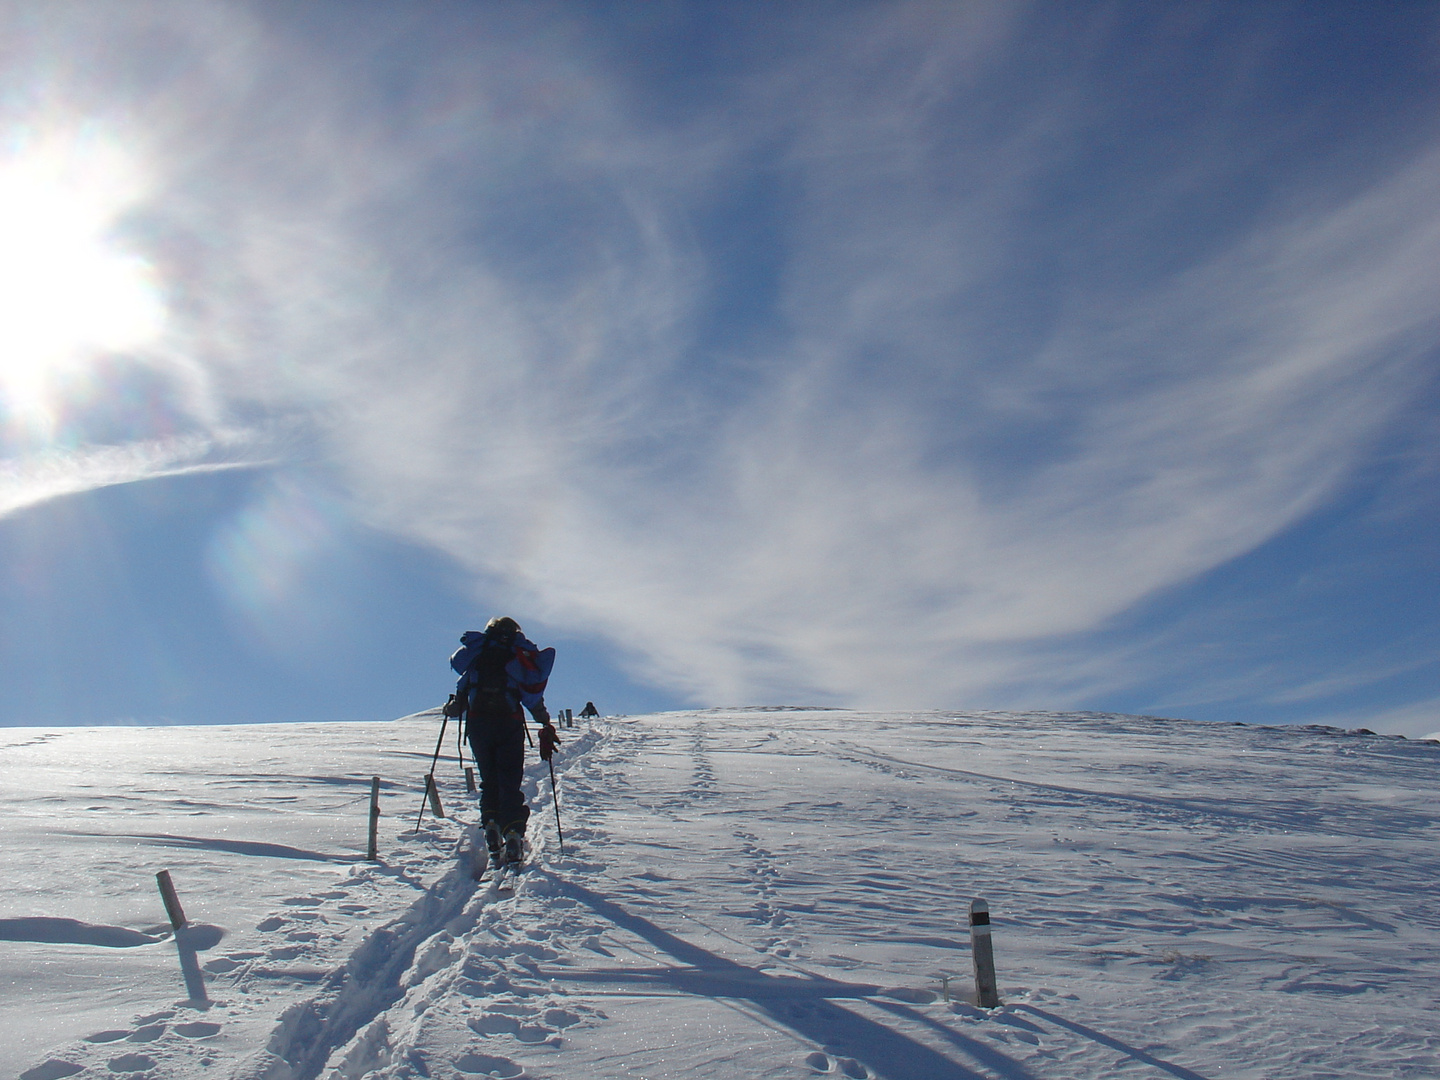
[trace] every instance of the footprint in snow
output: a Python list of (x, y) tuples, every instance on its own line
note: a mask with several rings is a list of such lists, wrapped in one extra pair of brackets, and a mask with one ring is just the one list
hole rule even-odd
[(50, 1059), (45, 1062), (19, 1074), (19, 1080), (61, 1080), (84, 1071), (84, 1066), (74, 1064), (57, 1059)]
[(490, 1076), (503, 1080), (519, 1077), (524, 1071), (523, 1066), (508, 1058), (472, 1052), (463, 1055), (454, 1062), (454, 1066), (458, 1071), (469, 1074)]
[(827, 1054), (818, 1051), (808, 1054), (804, 1060), (807, 1065), (816, 1072), (825, 1073), (836, 1071), (853, 1080), (867, 1080), (870, 1074), (864, 1065), (852, 1058), (842, 1057), (832, 1059)]
[(554, 1029), (545, 1026), (525, 1023), (518, 1017), (511, 1015), (492, 1013), (472, 1018), (468, 1023), (469, 1028), (483, 1036), (508, 1035), (520, 1042), (530, 1044), (540, 1043), (554, 1033)]
[(117, 1073), (131, 1073), (142, 1072), (155, 1067), (156, 1061), (148, 1055), (142, 1054), (125, 1054), (112, 1059), (107, 1064), (109, 1071)]
[[(160, 1021), (171, 1020), (175, 1015), (173, 1010), (161, 1013), (137, 1018), (137, 1026), (129, 1029), (110, 1029), (85, 1036), (83, 1041), (94, 1044), (105, 1044), (126, 1041), (133, 1043), (148, 1043), (158, 1041), (169, 1029), (187, 1039), (209, 1038), (219, 1033), (221, 1025), (213, 1022), (197, 1021), (168, 1025)], [(73, 1075), (84, 1068), (53, 1059), (21, 1076), (21, 1080), (57, 1080), (61, 1077)], [(113, 1059), (110, 1065), (111, 1071), (130, 1072), (139, 1071), (147, 1066), (117, 1068), (115, 1062), (132, 1063), (146, 1056), (132, 1054)]]
[(234, 970), (247, 961), (261, 958), (266, 954), (259, 952), (248, 951), (234, 953), (208, 961), (202, 968), (207, 972), (213, 974), (225, 974)]
[(563, 1029), (574, 1025), (580, 1022), (581, 1017), (563, 1008), (547, 1008), (542, 1015), (545, 1023), (551, 1025), (556, 1029)]
[(165, 1026), (163, 1022), (171, 1019), (176, 1015), (173, 1009), (154, 1014), (137, 1017), (133, 1021), (136, 1027), (127, 1029), (111, 1029), (86, 1036), (83, 1041), (94, 1043), (106, 1043), (124, 1040), (135, 1042), (155, 1041), (164, 1032)]
[(579, 1023), (582, 1017), (573, 1012), (556, 1006), (542, 1010), (521, 1006), (502, 1006), (472, 1017), (467, 1025), (481, 1036), (508, 1035), (523, 1043), (533, 1044), (543, 1042), (559, 1031)]
[(176, 1024), (173, 1029), (176, 1033), (186, 1038), (195, 1039), (202, 1039), (212, 1037), (221, 1031), (221, 1025), (217, 1023), (201, 1021)]

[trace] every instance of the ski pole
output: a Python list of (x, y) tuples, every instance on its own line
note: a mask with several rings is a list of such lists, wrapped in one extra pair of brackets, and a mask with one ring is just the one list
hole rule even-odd
[(553, 764), (553, 759), (547, 759), (552, 783), (552, 802), (554, 806), (560, 854), (564, 857), (563, 832), (561, 828), (560, 815), (558, 804), (558, 791)]
[(449, 715), (443, 715), (442, 727), (432, 759), (432, 764), (427, 775), (428, 781), (425, 794), (423, 798), (415, 829), (418, 832), (425, 809), (426, 801), (429, 795), (430, 785), (434, 783), (433, 775), (448, 724)]

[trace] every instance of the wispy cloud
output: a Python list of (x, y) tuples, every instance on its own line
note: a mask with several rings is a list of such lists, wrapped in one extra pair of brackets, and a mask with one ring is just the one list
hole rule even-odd
[(48, 451), (0, 461), (0, 518), (46, 501), (91, 490), (169, 476), (244, 468), (257, 468), (275, 460), (253, 455), (253, 441), (236, 436), (222, 441), (207, 435), (190, 436), (69, 451)]
[[(1196, 114), (1175, 138), (1159, 122), (1149, 134), (1091, 66), (1111, 43), (1101, 20), (1062, 49), (1025, 6), (896, 4), (847, 8), (820, 26), (792, 16), (730, 77), (674, 89), (693, 96), (667, 113), (563, 5), (530, 14), (475, 8), (452, 24), (390, 14), (337, 39), (301, 18), (267, 23), (245, 7), (182, 5), (144, 25), (117, 14), (137, 50), (169, 34), (196, 59), (172, 82), (129, 86), (139, 138), (165, 179), (150, 212), (157, 259), (176, 287), (172, 348), (203, 365), (227, 416), (282, 416), (306, 424), (344, 476), (365, 521), (448, 552), (524, 612), (620, 643), (642, 674), (708, 702), (801, 698), (911, 705), (1064, 700), (1106, 676), (1088, 664), (1057, 674), (1053, 651), (1156, 592), (1248, 551), (1326, 501), (1422, 378), (1440, 314), (1440, 149), (1426, 145), (1322, 173), (1291, 199), (1270, 194), (1254, 145), (1218, 161), (1213, 118)], [(1172, 87), (1225, 116), (1247, 107), (1236, 75), (1214, 54), (1209, 84)], [(140, 475), (167, 452), (156, 448), (112, 467)]]

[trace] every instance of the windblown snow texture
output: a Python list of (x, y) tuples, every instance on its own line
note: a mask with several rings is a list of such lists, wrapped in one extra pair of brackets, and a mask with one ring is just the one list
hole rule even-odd
[[(433, 715), (384, 724), (0, 733), (8, 890), (0, 910), (0, 1079), (55, 1080), (68, 1076), (256, 1080), (445, 1078), (885, 1077), (894, 1080), (1181, 1078), (1432, 1077), (1436, 1075), (1440, 908), (1432, 885), (1440, 868), (1440, 746), (1322, 728), (1259, 728), (1088, 714), (880, 715), (831, 710), (735, 710), (602, 720), (572, 732), (557, 760), (568, 857), (557, 856), (547, 774), (534, 762), (525, 782), (535, 808), (530, 865), (509, 895), (475, 879), (475, 817), (453, 758), (438, 774), (450, 817), (411, 832), (436, 728)], [(972, 1004), (967, 905), (978, 896), (991, 904), (1002, 1007), (985, 1011)], [(170, 868), (195, 927), (171, 936), (152, 883), (155, 868)], [(380, 864), (362, 861), (370, 774), (386, 780)]]

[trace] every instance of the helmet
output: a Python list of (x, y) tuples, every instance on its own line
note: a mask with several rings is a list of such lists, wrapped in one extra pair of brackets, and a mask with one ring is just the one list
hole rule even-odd
[(486, 635), (513, 635), (520, 632), (520, 625), (512, 618), (503, 616), (492, 618), (487, 624), (485, 629)]

